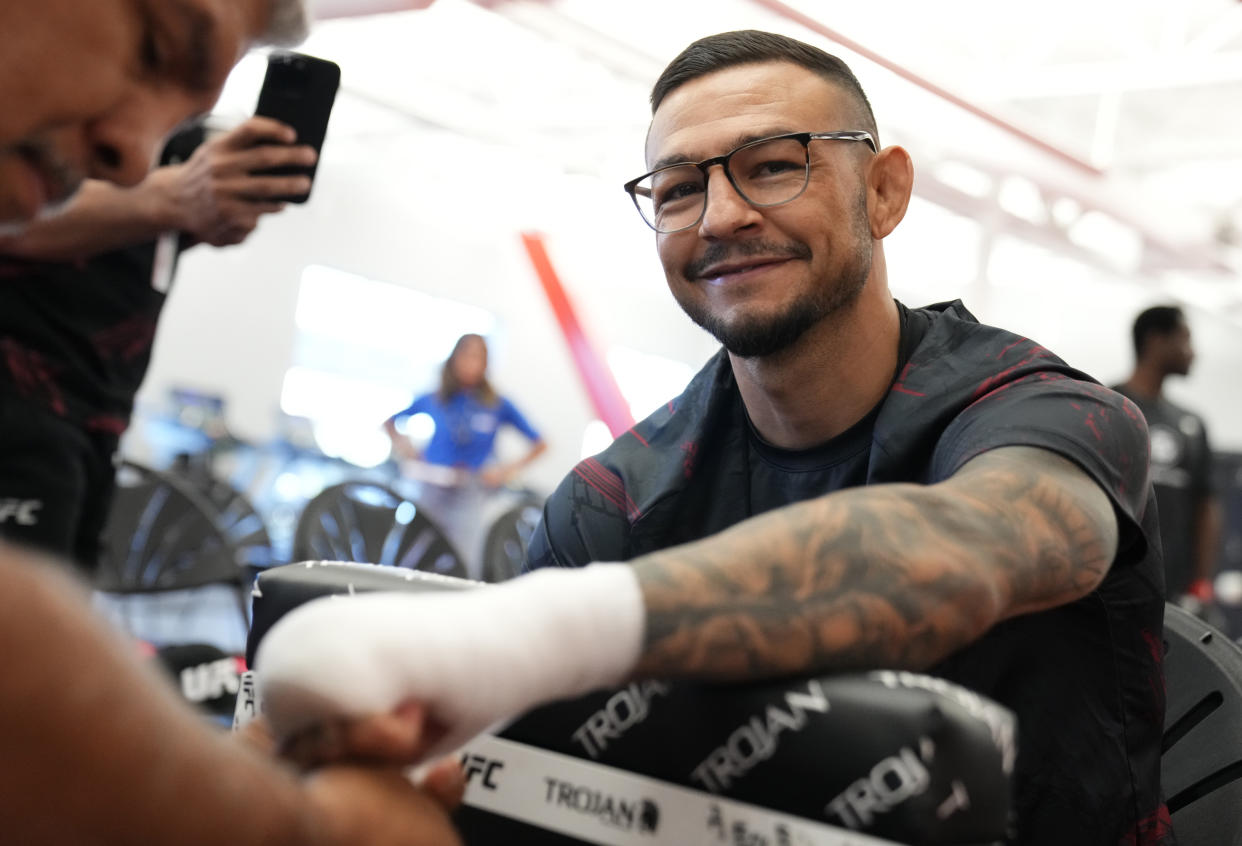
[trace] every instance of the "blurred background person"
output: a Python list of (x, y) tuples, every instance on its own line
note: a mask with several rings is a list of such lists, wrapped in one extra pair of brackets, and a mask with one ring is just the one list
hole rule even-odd
[[(477, 579), (481, 574), (481, 548), (489, 517), (506, 490), (516, 482), (524, 469), (547, 450), (547, 443), (512, 401), (498, 393), (487, 378), (488, 352), (486, 341), (481, 335), (471, 333), (460, 336), (443, 366), (437, 390), (417, 396), (409, 406), (390, 417), (384, 425), (404, 475), (421, 482), (416, 498), (445, 533), (463, 559), (469, 574)], [(529, 441), (529, 448), (516, 460), (496, 460), (495, 444), (498, 433), (507, 425), (517, 430)], [(420, 450), (397, 428), (404, 421), (417, 414), (428, 415), (435, 427), (425, 449)]]
[[(476, 333), (460, 337), (442, 368), (440, 384), (436, 391), (420, 395), (406, 408), (390, 417), (384, 424), (398, 458), (455, 470), (458, 474), (428, 474), (439, 480), (464, 482), (474, 477), (485, 487), (496, 488), (516, 480), (523, 469), (546, 451), (547, 446), (541, 435), (511, 401), (497, 392), (487, 379), (488, 351), (485, 339)], [(530, 441), (530, 449), (516, 461), (492, 461), (497, 433), (506, 425), (514, 427)], [(420, 451), (398, 429), (398, 424), (416, 414), (427, 414), (436, 425), (426, 449)]]
[(1167, 598), (1200, 615), (1209, 614), (1214, 602), (1213, 580), (1215, 575), (1221, 528), (1220, 508), (1213, 483), (1212, 454), (1204, 421), (1199, 415), (1168, 400), (1162, 391), (1167, 377), (1188, 375), (1195, 356), (1189, 327), (1181, 308), (1169, 304), (1144, 309), (1134, 321), (1132, 331), (1136, 363), (1129, 379), (1113, 388), (1133, 400), (1145, 416), (1150, 432), (1152, 475), (1157, 501), (1163, 550)]
[(269, 118), (255, 117), (205, 142), (202, 126), (186, 128), (170, 137), (158, 167), (132, 189), (90, 180), (60, 213), (33, 221), (16, 234), (0, 238), (0, 504), (0, 536), (72, 560), (89, 572), (95, 566), (115, 484), (114, 456), (150, 361), (153, 341), (179, 251), (200, 242), (218, 247), (242, 243), (256, 227), (260, 217), (285, 208), (276, 198), (306, 191), (310, 181), (304, 176), (258, 176), (252, 172), (269, 167), (311, 164), (315, 150), (296, 144), (293, 129)]

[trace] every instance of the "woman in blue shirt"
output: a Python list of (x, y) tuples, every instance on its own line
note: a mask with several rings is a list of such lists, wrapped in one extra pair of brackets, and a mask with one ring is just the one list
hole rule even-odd
[[(419, 396), (407, 407), (385, 422), (385, 428), (399, 457), (457, 471), (456, 475), (444, 474), (445, 478), (463, 481), (475, 476), (486, 487), (504, 486), (548, 448), (541, 436), (510, 401), (496, 392), (486, 377), (488, 354), (485, 338), (477, 334), (467, 334), (459, 338), (444, 365), (438, 390)], [(516, 461), (489, 464), (497, 432), (506, 423), (521, 431), (532, 443), (528, 452)], [(428, 414), (435, 424), (435, 431), (421, 455), (396, 428), (397, 422), (419, 413)]]

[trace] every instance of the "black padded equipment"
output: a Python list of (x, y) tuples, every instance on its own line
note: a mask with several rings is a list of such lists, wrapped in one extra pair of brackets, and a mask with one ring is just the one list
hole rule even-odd
[[(877, 674), (802, 678), (732, 686), (680, 683), (642, 682), (535, 709), (508, 726), (499, 737), (736, 800), (906, 844), (979, 844), (1003, 841), (1008, 823), (1014, 728), (1012, 715), (1000, 707), (945, 681), (914, 674)], [(291, 608), (320, 594), (383, 590), (490, 589), (471, 582), (334, 562), (314, 562), (275, 568), (259, 575), (254, 599), (255, 625), (248, 651), (252, 656), (268, 627)], [(465, 841), (473, 846), (497, 843), (574, 843), (579, 841), (542, 831), (534, 841), (529, 826), (467, 806), (456, 817)]]
[(180, 644), (158, 648), (155, 656), (187, 702), (221, 722), (231, 722), (240, 683), (240, 675), (246, 669), (240, 656), (231, 655), (210, 644)]
[(1162, 785), (1180, 846), (1242, 846), (1242, 649), (1223, 633), (1171, 603), (1165, 609), (1165, 668), (1167, 699), (1166, 717), (1162, 751)]

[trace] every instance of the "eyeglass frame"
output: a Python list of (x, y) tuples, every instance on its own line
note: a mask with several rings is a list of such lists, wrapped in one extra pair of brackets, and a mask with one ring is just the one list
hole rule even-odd
[[(719, 164), (735, 191), (750, 205), (759, 208), (768, 208), (783, 205), (795, 200), (803, 194), (810, 182), (811, 163), (808, 144), (813, 140), (839, 140), (865, 142), (871, 149), (873, 154), (879, 154), (878, 146), (871, 132), (860, 130), (846, 130), (822, 133), (806, 132), (788, 133), (752, 140), (740, 145), (727, 153), (697, 162), (678, 162), (666, 165), (625, 183), (623, 188), (630, 197), (643, 222), (658, 234), (674, 234), (692, 228), (700, 223), (707, 210), (707, 186), (709, 182), (709, 168)], [(806, 176), (802, 188), (791, 198), (774, 203), (759, 203), (750, 199), (738, 185), (729, 166), (730, 159), (738, 152), (764, 143), (791, 138), (800, 142), (806, 155)], [(662, 231), (643, 214), (636, 193), (638, 184), (644, 180), (664, 171), (692, 165), (704, 175), (704, 198), (699, 216), (691, 223), (673, 230)]]

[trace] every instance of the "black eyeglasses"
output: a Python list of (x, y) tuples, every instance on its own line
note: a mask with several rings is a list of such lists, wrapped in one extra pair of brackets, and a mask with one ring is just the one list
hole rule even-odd
[(708, 172), (710, 167), (719, 164), (738, 193), (753, 206), (768, 207), (788, 203), (803, 194), (809, 182), (810, 168), (809, 143), (813, 140), (835, 140), (865, 142), (875, 154), (879, 151), (872, 135), (865, 131), (839, 131), (824, 133), (792, 133), (749, 142), (724, 155), (710, 158), (696, 163), (686, 162), (663, 167), (626, 183), (624, 187), (645, 222), (658, 233), (667, 234), (689, 229), (699, 223), (706, 211)]

